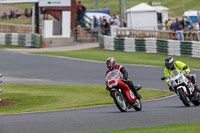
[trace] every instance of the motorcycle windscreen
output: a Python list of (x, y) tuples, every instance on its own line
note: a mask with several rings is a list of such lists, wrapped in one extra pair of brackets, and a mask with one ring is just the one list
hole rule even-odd
[(176, 77), (179, 73), (179, 70), (177, 69), (173, 69), (170, 74), (172, 77), (172, 78)]
[(115, 70), (109, 72), (106, 77), (106, 81), (110, 80), (121, 75), (121, 72), (119, 70), (115, 69)]

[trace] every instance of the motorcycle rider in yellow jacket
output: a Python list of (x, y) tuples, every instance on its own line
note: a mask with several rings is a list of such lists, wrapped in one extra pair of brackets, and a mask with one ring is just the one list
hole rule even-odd
[[(165, 61), (165, 67), (164, 72), (165, 76), (169, 76), (171, 72), (173, 69), (177, 69), (182, 70), (185, 65), (186, 67), (186, 64), (180, 61), (174, 61), (173, 57), (170, 57), (170, 56), (166, 58)], [(200, 91), (196, 83), (196, 79), (195, 81), (194, 77), (188, 76), (190, 75), (190, 71), (189, 66), (185, 71), (184, 69), (182, 73), (186, 75), (187, 78), (192, 78), (192, 82), (194, 85), (195, 89), (197, 89), (197, 91)], [(169, 90), (172, 91), (172, 87), (170, 86), (169, 81), (170, 80), (169, 77), (165, 80), (169, 87)]]

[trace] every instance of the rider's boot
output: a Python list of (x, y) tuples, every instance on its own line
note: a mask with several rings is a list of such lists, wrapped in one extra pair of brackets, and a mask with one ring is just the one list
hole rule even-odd
[(142, 99), (142, 97), (137, 91), (134, 86), (131, 85), (130, 88), (134, 93), (138, 99)]

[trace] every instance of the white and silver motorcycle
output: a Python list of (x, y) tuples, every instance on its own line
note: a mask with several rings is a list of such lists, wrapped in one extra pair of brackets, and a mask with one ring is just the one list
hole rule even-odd
[[(162, 77), (161, 80), (166, 80), (164, 79), (170, 78), (170, 80), (169, 82), (172, 87), (173, 91), (180, 97), (180, 100), (182, 100), (183, 104), (188, 107), (189, 106), (190, 106), (191, 101), (195, 106), (199, 106), (200, 104), (200, 94), (194, 87), (193, 83), (190, 81), (188, 79), (183, 73), (182, 75), (182, 71), (187, 69), (188, 67), (186, 66), (182, 68), (184, 69), (182, 70), (175, 69), (171, 71), (170, 76)], [(196, 76), (195, 77), (197, 76), (193, 74), (192, 76)]]

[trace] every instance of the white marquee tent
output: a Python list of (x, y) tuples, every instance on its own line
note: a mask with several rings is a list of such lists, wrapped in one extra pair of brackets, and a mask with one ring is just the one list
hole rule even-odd
[(155, 8), (145, 3), (140, 3), (142, 4), (139, 4), (131, 8), (126, 10), (127, 18), (127, 26), (128, 28), (137, 29), (153, 30), (157, 30), (157, 13)]
[(169, 9), (163, 6), (153, 6), (156, 10), (157, 13), (161, 13), (162, 17), (162, 23), (165, 23), (168, 19), (168, 11)]

